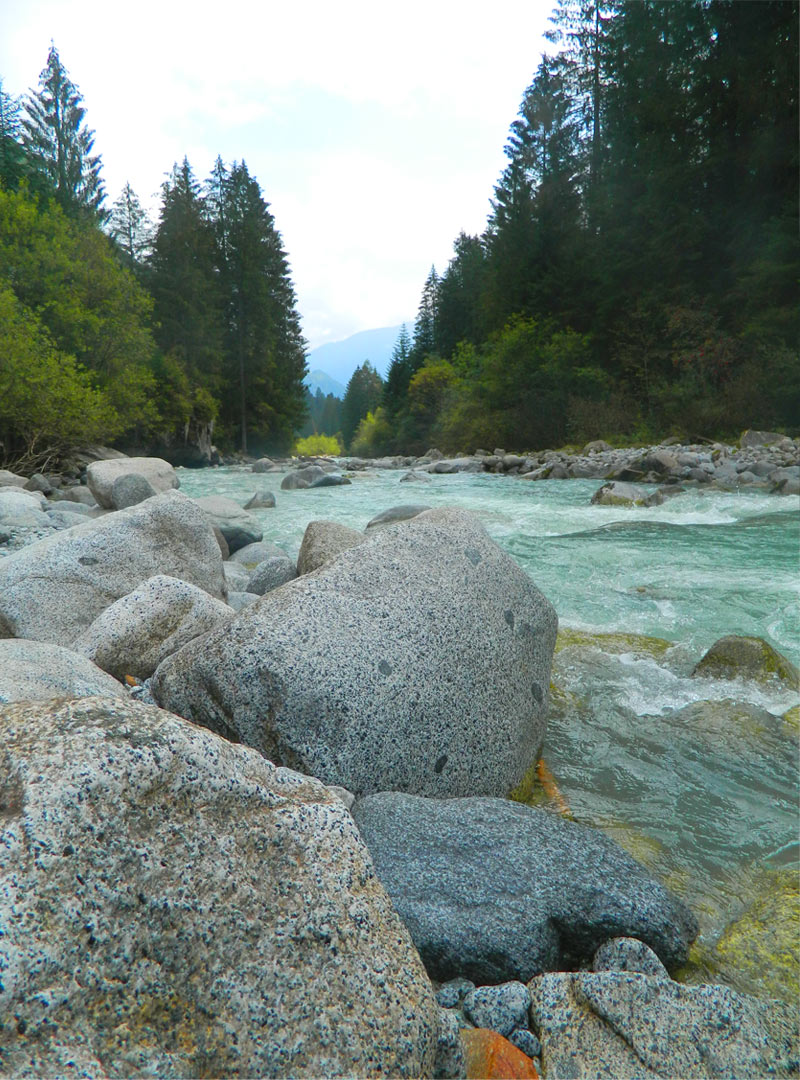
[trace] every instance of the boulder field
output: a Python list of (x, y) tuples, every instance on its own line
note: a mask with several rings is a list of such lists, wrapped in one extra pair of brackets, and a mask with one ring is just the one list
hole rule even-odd
[[(795, 1020), (789, 1007), (719, 986), (685, 986), (670, 979), (698, 930), (693, 914), (640, 864), (597, 830), (506, 798), (537, 760), (545, 733), (557, 620), (550, 603), (468, 512), (412, 505), (378, 515), (363, 533), (320, 520), (308, 525), (297, 565), (224, 499), (205, 505), (180, 493), (161, 466), (138, 471), (137, 459), (117, 459), (108, 486), (112, 509), (0, 476), (0, 516), (14, 536), (49, 535), (0, 559), (0, 1068), (3, 1076), (475, 1077), (480, 1076), (793, 1076), (800, 1066)], [(739, 638), (721, 645), (697, 674), (725, 678), (748, 658), (743, 677), (797, 680), (760, 646)], [(492, 455), (520, 472), (524, 457)], [(447, 472), (448, 460), (433, 454), (429, 463)], [(572, 631), (567, 649), (587, 645)], [(653, 470), (670, 461), (653, 453)], [(766, 449), (789, 455), (780, 441)]]

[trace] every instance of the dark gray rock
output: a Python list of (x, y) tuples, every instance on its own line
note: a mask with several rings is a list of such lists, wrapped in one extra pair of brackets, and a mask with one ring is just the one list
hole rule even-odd
[(388, 509), (375, 516), (366, 524), (365, 531), (366, 531), (412, 519), (422, 513), (431, 509), (430, 505), (422, 504), (402, 504)]
[(310, 485), (312, 489), (324, 487), (350, 485), (352, 481), (347, 477), (337, 473), (325, 473), (324, 475), (312, 481)]
[(742, 678), (768, 683), (773, 680), (782, 680), (795, 689), (800, 690), (800, 673), (794, 665), (762, 638), (748, 636), (728, 635), (715, 642), (694, 668), (692, 675), (727, 679)]
[(514, 1029), (527, 1025), (530, 1002), (530, 994), (526, 985), (521, 982), (511, 981), (493, 986), (481, 986), (467, 993), (461, 1004), (464, 1015), (475, 1027), (486, 1028), (497, 1032), (507, 1038)]
[(400, 482), (413, 482), (432, 483), (431, 478), (426, 474), (417, 472), (412, 470), (400, 477)]
[(276, 504), (276, 499), (274, 493), (270, 491), (265, 490), (254, 493), (253, 495), (244, 506), (244, 510), (255, 509), (275, 508)]
[(594, 954), (592, 965), (594, 971), (630, 971), (668, 978), (668, 972), (658, 957), (648, 945), (638, 939), (626, 937), (619, 937), (605, 942)]
[(66, 490), (63, 497), (67, 500), (93, 507), (98, 505), (93, 493), (86, 485), (76, 485)]
[(271, 759), (360, 793), (385, 789), (410, 790), (443, 797), (474, 792), (504, 795), (517, 784), (537, 755), (543, 738), (556, 625), (555, 611), (525, 573), (489, 537), (473, 515), (457, 510), (430, 511), (396, 529), (372, 530), (366, 541), (311, 574), (305, 574), (240, 612), (222, 631), (205, 636), (201, 646), (190, 643), (162, 664), (153, 680), (153, 694), (165, 707), (254, 746)]
[[(601, 486), (593, 495), (590, 504), (612, 506), (641, 506), (648, 505), (649, 496), (647, 491), (641, 487), (622, 481), (610, 481)], [(660, 500), (663, 502), (663, 495)]]
[(781, 442), (786, 437), (779, 433), (747, 429), (742, 435), (739, 441), (742, 449), (774, 445)]
[(257, 473), (271, 472), (277, 469), (276, 464), (270, 459), (266, 457), (259, 459), (252, 464), (252, 472)]
[(311, 465), (288, 472), (281, 482), (281, 490), (296, 490), (309, 488), (313, 482), (327, 475), (325, 471), (321, 466)]
[(633, 972), (574, 972), (542, 975), (531, 982), (531, 1023), (541, 1042), (548, 1080), (592, 1080), (599, 1077), (622, 1078), (705, 1077), (751, 1080), (755, 1077), (796, 1077), (800, 1061), (796, 1010), (779, 1002), (748, 997), (724, 986), (689, 986)]
[(396, 792), (384, 792), (358, 799), (352, 811), (379, 874), (433, 978), (443, 980), (462, 974), (480, 984), (529, 979), (538, 972), (563, 969), (589, 960), (601, 943), (612, 937), (635, 936), (648, 943), (669, 968), (684, 962), (698, 926), (690, 912), (643, 868), (604, 834), (538, 809), (500, 799), (477, 798), (432, 800)]
[(117, 476), (111, 484), (110, 495), (111, 508), (115, 510), (125, 509), (135, 505), (157, 494), (156, 490), (145, 476), (135, 473), (128, 473)]
[(322, 784), (273, 765), (261, 756), (155, 708), (132, 701), (96, 697), (67, 702), (0, 706), (0, 880), (3, 1034), (0, 1040), (0, 1075), (39, 1077), (425, 1077), (433, 1070), (440, 1014), (424, 969), (370, 864), (369, 856), (345, 807)]
[(231, 553), (229, 564), (238, 565), (252, 571), (262, 562), (270, 558), (280, 556), (286, 556), (286, 552), (279, 546), (269, 541), (264, 540), (244, 546)]
[(271, 558), (260, 563), (252, 573), (248, 581), (245, 591), (261, 596), (283, 585), (297, 577), (297, 570), (295, 564), (285, 555)]
[(49, 495), (53, 490), (53, 487), (49, 480), (42, 474), (37, 472), (32, 475), (24, 485), (24, 489), (30, 491), (38, 491), (45, 495)]

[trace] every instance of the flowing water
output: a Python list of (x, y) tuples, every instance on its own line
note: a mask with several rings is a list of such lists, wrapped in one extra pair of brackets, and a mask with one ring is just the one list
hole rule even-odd
[[(555, 697), (543, 756), (575, 818), (605, 830), (686, 900), (700, 920), (701, 934), (687, 978), (715, 978), (748, 990), (790, 998), (796, 993), (796, 961), (786, 954), (797, 948), (798, 796), (798, 729), (781, 716), (800, 699), (786, 684), (691, 677), (692, 667), (714, 641), (726, 634), (758, 635), (800, 665), (800, 514), (796, 498), (695, 489), (653, 508), (598, 507), (589, 503), (599, 481), (528, 481), (487, 474), (432, 475), (430, 483), (399, 483), (402, 472), (384, 470), (354, 474), (351, 486), (280, 492), (280, 474), (254, 474), (242, 466), (180, 472), (182, 490), (189, 495), (223, 494), (243, 504), (256, 489), (276, 489), (275, 509), (254, 511), (268, 538), (295, 556), (308, 521), (325, 518), (362, 529), (375, 514), (391, 506), (411, 502), (466, 508), (476, 513), (489, 533), (523, 568), (556, 607), (561, 626), (585, 632), (566, 637), (554, 661)], [(755, 904), (753, 922), (741, 941), (735, 931), (716, 948), (722, 930)], [(765, 959), (754, 958), (754, 926), (779, 935)], [(666, 638), (667, 645), (634, 638), (592, 638), (601, 632)], [(721, 704), (676, 710), (709, 700)]]

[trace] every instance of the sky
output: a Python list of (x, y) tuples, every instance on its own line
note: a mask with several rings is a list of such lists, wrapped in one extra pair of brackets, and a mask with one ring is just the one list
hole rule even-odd
[(91, 0), (0, 0), (0, 73), (5, 91), (18, 96), (37, 86), (52, 38), (67, 71), (83, 96), (88, 126), (94, 130), (110, 205), (128, 181), (145, 205), (157, 209), (159, 188), (175, 162), (187, 156), (198, 179), (206, 178), (218, 154), (227, 163), (242, 159), (261, 185), (287, 252), (306, 339), (312, 348), (366, 329), (413, 321), (430, 267), (445, 270), (458, 232), (480, 233), (486, 224), (493, 188), (504, 166), (503, 145), (544, 49), (552, 0), (405, 0), (401, 5), (362, 0), (233, 0), (226, 5), (198, 0), (137, 0), (137, 4)]

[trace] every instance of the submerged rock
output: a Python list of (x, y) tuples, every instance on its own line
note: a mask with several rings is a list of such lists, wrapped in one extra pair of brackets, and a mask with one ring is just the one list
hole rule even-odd
[(532, 1024), (542, 1044), (542, 1059), (548, 1080), (591, 1080), (595, 1078), (726, 1077), (745, 1080), (764, 1076), (795, 1077), (800, 1063), (795, 1011), (779, 1003), (748, 997), (722, 985), (685, 986), (663, 978), (636, 973), (603, 971), (544, 974), (530, 982)]
[(344, 806), (320, 784), (274, 766), (255, 753), (153, 707), (101, 697), (72, 702), (0, 707), (0, 835), (0, 902), (3, 1036), (0, 1040), (0, 1073), (5, 1076), (113, 1076), (416, 1077), (432, 1075), (439, 1009), (421, 963), (372, 869), (368, 855)]
[(518, 782), (543, 741), (556, 615), (526, 573), (489, 538), (472, 514), (453, 510), (429, 511), (399, 528), (372, 530), (367, 540), (311, 574), (305, 574), (237, 614), (225, 627), (184, 648), (161, 664), (153, 679), (153, 695), (166, 708), (258, 748), (266, 757), (360, 793), (397, 788), (443, 797), (471, 793), (504, 795)]
[(647, 942), (669, 968), (686, 960), (689, 944), (698, 931), (693, 915), (640, 865), (602, 833), (541, 810), (501, 799), (476, 798), (433, 800), (395, 792), (384, 792), (358, 799), (351, 810), (381, 878), (433, 978), (443, 980), (462, 975), (482, 984), (529, 979), (535, 974), (588, 962), (600, 944), (612, 937), (633, 936)]
[(591, 503), (595, 505), (618, 506), (649, 506), (656, 505), (663, 501), (663, 496), (657, 491), (651, 494), (639, 486), (619, 480), (612, 480), (601, 486), (592, 496)]
[(694, 668), (692, 674), (726, 679), (743, 678), (765, 683), (778, 679), (787, 683), (795, 689), (800, 690), (800, 673), (796, 667), (762, 638), (756, 637), (729, 635), (715, 642)]

